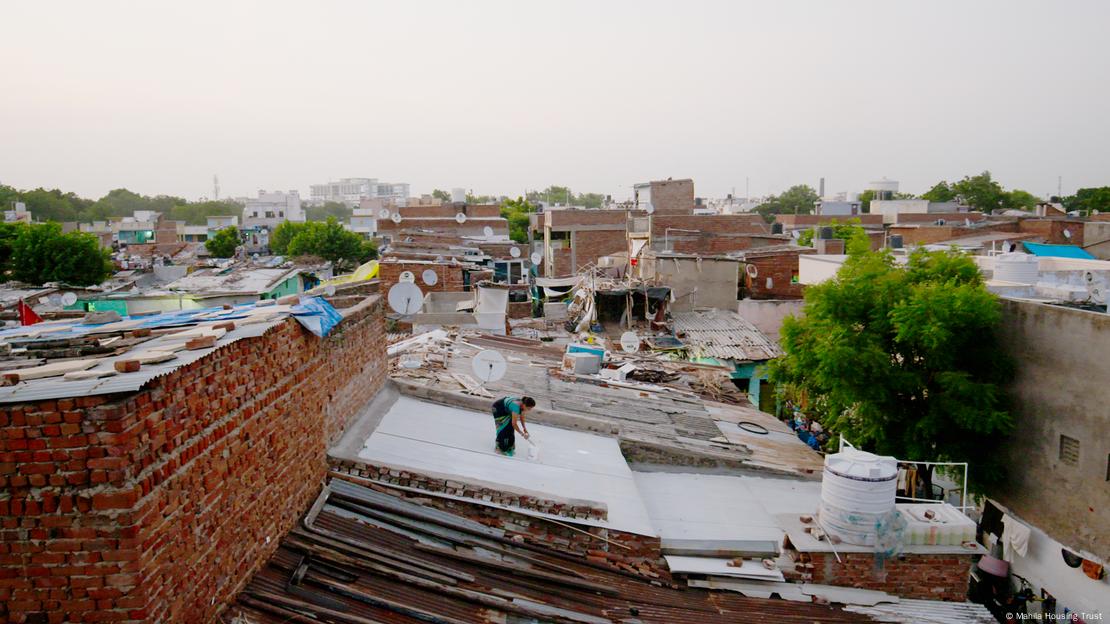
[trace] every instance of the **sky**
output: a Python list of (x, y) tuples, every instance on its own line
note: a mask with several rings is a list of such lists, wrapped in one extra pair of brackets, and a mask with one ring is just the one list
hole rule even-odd
[(222, 197), (255, 194), (259, 189), (298, 190), (342, 176), (411, 183), (414, 194), (460, 186), (480, 194), (513, 195), (552, 184), (624, 198), (634, 183), (668, 177), (693, 178), (698, 196), (761, 195), (825, 178), (827, 192), (864, 190), (868, 181), (888, 176), (908, 192), (922, 192), (936, 182), (990, 170), (1001, 183), (1043, 196), (1082, 187), (1110, 185), (1110, 2), (1000, 0), (904, 2), (878, 1), (493, 1), (443, 2), (49, 1), (0, 4), (0, 182), (22, 188), (57, 187), (95, 198), (114, 188), (197, 199), (212, 196), (212, 175), (219, 174)]

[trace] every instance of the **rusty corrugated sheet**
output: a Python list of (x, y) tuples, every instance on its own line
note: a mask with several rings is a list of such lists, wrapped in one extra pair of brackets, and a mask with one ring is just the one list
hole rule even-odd
[(675, 330), (687, 345), (692, 356), (741, 361), (762, 361), (772, 359), (783, 354), (781, 348), (760, 331), (753, 324), (736, 312), (716, 309), (712, 310), (678, 313), (674, 315)]

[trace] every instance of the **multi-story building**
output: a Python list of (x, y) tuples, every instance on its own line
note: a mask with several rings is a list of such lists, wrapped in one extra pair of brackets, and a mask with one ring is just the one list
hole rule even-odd
[(257, 229), (261, 228), (272, 229), (284, 221), (305, 221), (305, 216), (298, 191), (292, 190), (285, 193), (279, 191), (269, 192), (260, 189), (257, 198), (248, 198), (245, 202), (243, 214), (243, 228), (248, 229)]
[(410, 185), (406, 183), (394, 183), (380, 182), (375, 178), (341, 178), (341, 179), (323, 184), (315, 184), (310, 186), (310, 203), (317, 205), (328, 201), (344, 203), (355, 208), (361, 200), (379, 198), (389, 200), (395, 205), (404, 205), (409, 195)]

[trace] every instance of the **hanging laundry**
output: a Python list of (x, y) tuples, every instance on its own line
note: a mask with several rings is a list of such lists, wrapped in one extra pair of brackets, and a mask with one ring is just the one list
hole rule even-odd
[(1004, 559), (1010, 561), (1014, 553), (1022, 557), (1026, 556), (1028, 549), (1028, 544), (1031, 531), (1029, 527), (1019, 522), (1018, 520), (1007, 514), (1003, 514), (1002, 521), (1004, 528), (1003, 540), (1004, 544)]

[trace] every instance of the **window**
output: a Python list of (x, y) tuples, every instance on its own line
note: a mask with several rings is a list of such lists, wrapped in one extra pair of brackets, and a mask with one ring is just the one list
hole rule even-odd
[(1107, 457), (1106, 479), (1109, 483), (1110, 481), (1110, 454), (1108, 454)]
[(1061, 434), (1060, 438), (1059, 455), (1059, 460), (1065, 464), (1074, 466), (1078, 464), (1080, 443), (1077, 439)]

